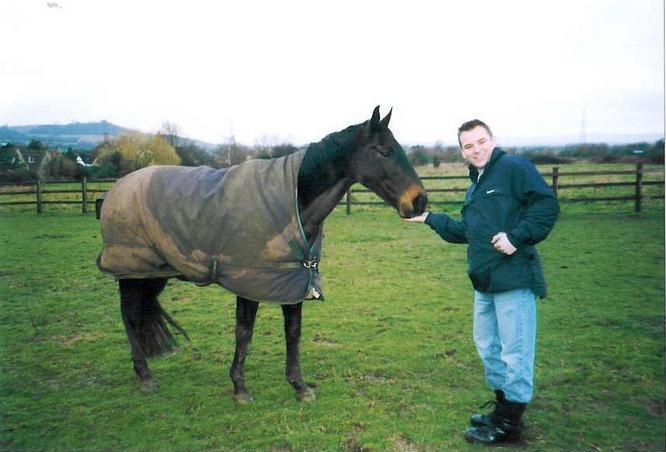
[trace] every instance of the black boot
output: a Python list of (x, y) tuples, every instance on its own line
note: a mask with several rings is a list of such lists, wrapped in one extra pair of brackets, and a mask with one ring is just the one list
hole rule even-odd
[(493, 417), (487, 427), (472, 427), (467, 429), (464, 436), (466, 441), (472, 443), (492, 444), (511, 443), (519, 441), (521, 436), (522, 428), (521, 418), (526, 408), (526, 404), (505, 400), (498, 403)]
[(488, 427), (491, 421), (496, 414), (497, 410), (498, 404), (505, 400), (505, 393), (501, 390), (495, 390), (496, 400), (491, 400), (483, 404), (478, 408), (486, 408), (494, 405), (494, 408), (492, 412), (486, 415), (484, 414), (477, 414), (473, 415), (470, 419), (471, 426), (476, 427)]

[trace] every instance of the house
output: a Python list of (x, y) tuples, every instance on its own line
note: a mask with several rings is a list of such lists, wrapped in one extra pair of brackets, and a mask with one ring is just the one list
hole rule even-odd
[(4, 144), (6, 145), (0, 146), (0, 169), (12, 169), (23, 168), (27, 167), (27, 163), (24, 157), (19, 148), (13, 145)]
[(92, 164), (85, 163), (80, 154), (76, 159), (76, 163), (79, 165), (86, 167), (92, 166)]
[(47, 149), (36, 149), (28, 147), (21, 151), (24, 159), (28, 166), (29, 170), (37, 169), (46, 155), (48, 151)]

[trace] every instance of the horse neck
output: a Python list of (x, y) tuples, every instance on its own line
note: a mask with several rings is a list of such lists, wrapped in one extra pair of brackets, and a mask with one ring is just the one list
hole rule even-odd
[(355, 134), (347, 130), (330, 135), (320, 142), (310, 145), (302, 162), (298, 180), (299, 205), (301, 220), (308, 240), (311, 244), (325, 219), (339, 203), (347, 191), (354, 182), (349, 172), (349, 158), (355, 148), (354, 143)]

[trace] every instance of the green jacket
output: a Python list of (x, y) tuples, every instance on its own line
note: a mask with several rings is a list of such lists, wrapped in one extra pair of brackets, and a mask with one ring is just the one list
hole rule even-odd
[[(559, 206), (554, 193), (531, 163), (522, 157), (509, 155), (496, 147), (480, 178), (477, 169), (470, 166), (470, 178), (472, 183), (467, 192), (462, 211), (462, 218), (459, 222), (444, 214), (430, 213), (425, 222), (445, 240), (454, 243), (468, 243), (468, 273), (475, 289), (481, 292), (493, 293), (522, 288), (530, 288), (538, 297), (546, 297), (546, 285), (538, 254), (534, 245), (545, 239), (555, 224), (559, 211)], [(499, 232), (506, 232), (509, 240), (518, 250), (509, 256), (495, 250), (491, 242), (492, 237)]]

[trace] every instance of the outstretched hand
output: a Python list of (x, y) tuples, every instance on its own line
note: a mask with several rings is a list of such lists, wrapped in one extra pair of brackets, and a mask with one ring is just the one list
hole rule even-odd
[(423, 214), (410, 218), (403, 218), (404, 221), (416, 223), (424, 223), (426, 220), (429, 214), (429, 212), (424, 212)]

